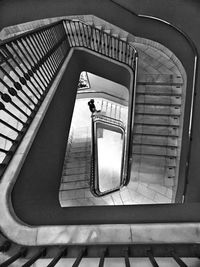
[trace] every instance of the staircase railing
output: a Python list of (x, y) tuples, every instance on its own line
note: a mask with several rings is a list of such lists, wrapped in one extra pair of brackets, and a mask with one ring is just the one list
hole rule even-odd
[(118, 37), (113, 36), (102, 29), (99, 29), (92, 25), (89, 25), (78, 20), (72, 19), (74, 20), (65, 20), (64, 23), (69, 42), (71, 47), (84, 47), (99, 53), (113, 59), (126, 64), (132, 68), (135, 68), (135, 57), (137, 53), (134, 47), (130, 45), (126, 42)]
[(136, 50), (125, 41), (120, 39), (92, 26), (76, 20), (63, 20), (17, 36), (4, 41), (0, 45), (0, 121), (1, 128), (0, 139), (0, 177), (1, 177), (25, 134), (44, 99), (66, 56), (70, 46), (73, 47), (84, 47), (99, 53), (129, 66), (135, 70), (135, 59), (137, 54)]
[(33, 119), (36, 114), (59, 70), (67, 54), (69, 47), (67, 43), (66, 33), (62, 21), (16, 36), (5, 41), (0, 44), (0, 123), (1, 130), (0, 137), (0, 175), (1, 177), (20, 143)]
[[(91, 131), (91, 164), (90, 185), (90, 189), (93, 194), (94, 195), (98, 197), (107, 195), (108, 194), (114, 192), (118, 190), (125, 184), (126, 184), (126, 180), (125, 169), (124, 170), (126, 159), (124, 158), (125, 144), (125, 127), (122, 121), (99, 114), (94, 114), (93, 116), (92, 114)], [(121, 166), (120, 181), (119, 186), (103, 192), (101, 192), (99, 184), (98, 158), (97, 155), (98, 151), (97, 150), (97, 136), (96, 125), (98, 122), (113, 127), (120, 129), (120, 130), (123, 134), (122, 158), (121, 162)]]

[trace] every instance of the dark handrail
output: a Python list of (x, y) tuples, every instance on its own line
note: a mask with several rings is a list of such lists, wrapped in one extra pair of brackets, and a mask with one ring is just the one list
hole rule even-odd
[[(125, 132), (125, 128), (123, 122), (119, 120), (108, 117), (104, 115), (94, 114), (96, 115), (92, 115), (91, 128), (91, 137), (92, 135), (91, 144), (91, 166), (90, 185), (90, 189), (93, 195), (97, 197), (104, 196), (110, 193), (112, 193), (120, 189), (123, 184), (126, 183), (124, 176), (124, 167), (126, 162), (126, 158), (124, 156), (124, 152), (126, 145)], [(97, 148), (97, 141), (96, 130), (95, 123), (100, 122), (111, 126), (117, 128), (119, 128), (123, 134), (123, 144), (122, 163), (120, 179), (120, 185), (117, 187), (107, 191), (101, 192), (99, 188), (98, 165), (98, 160), (96, 156), (97, 155), (97, 151), (96, 146)]]

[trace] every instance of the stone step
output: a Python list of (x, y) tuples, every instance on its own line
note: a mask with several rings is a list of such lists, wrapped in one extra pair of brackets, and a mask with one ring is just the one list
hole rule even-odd
[(90, 189), (73, 189), (75, 190), (64, 191), (60, 191), (59, 196), (60, 200), (64, 200), (77, 199), (85, 198), (85, 195), (87, 191), (85, 191)]
[(150, 144), (154, 145), (167, 146), (178, 147), (178, 139), (174, 137), (157, 136), (139, 135), (135, 135), (133, 138), (133, 144)]
[(90, 159), (83, 161), (70, 161), (72, 162), (67, 161), (67, 158), (64, 163), (64, 167), (71, 169), (72, 168), (86, 168), (90, 163)]
[(180, 106), (181, 104), (181, 97), (179, 96), (163, 96), (145, 95), (136, 95), (136, 99), (135, 100), (137, 104), (147, 104), (154, 105), (163, 105), (172, 106), (170, 105), (176, 106)]
[(168, 167), (172, 167), (176, 168), (176, 160), (173, 156), (172, 158), (163, 156), (159, 156), (153, 155), (155, 156), (138, 155), (132, 155), (132, 157), (133, 165), (138, 164), (140, 164), (142, 162), (147, 165), (155, 166)]
[(62, 182), (73, 182), (87, 180), (90, 178), (90, 172), (82, 174), (68, 175), (63, 175), (62, 178)]
[(150, 105), (136, 104), (135, 109), (135, 114), (150, 114), (167, 115), (171, 115), (180, 116), (181, 114), (181, 110), (180, 106), (168, 106)]
[(179, 85), (179, 86), (183, 84), (183, 81), (181, 76), (179, 76), (171, 74), (148, 74), (138, 73), (137, 81), (137, 85), (140, 85), (141, 83), (147, 85), (145, 84), (150, 85), (157, 84), (157, 85), (161, 84), (166, 85)]
[(152, 85), (138, 85), (136, 89), (136, 93), (154, 94), (167, 95), (180, 95), (182, 94), (182, 90), (181, 86), (170, 86), (164, 85), (166, 86)]
[(154, 125), (160, 125), (175, 126), (179, 126), (180, 122), (179, 117), (163, 116), (154, 115), (150, 115), (144, 114), (146, 115), (136, 115), (135, 118), (135, 123), (143, 124)]
[(144, 125), (138, 124), (134, 126), (134, 134), (144, 134), (160, 136), (171, 136), (178, 137), (179, 135), (179, 129), (176, 127), (171, 127), (173, 126), (168, 127), (164, 126), (159, 126), (161, 127), (150, 125)]
[(90, 170), (90, 166), (86, 165), (88, 166), (76, 168), (69, 168), (64, 166), (63, 169), (63, 174), (68, 175), (75, 174), (79, 174), (88, 173)]
[(149, 155), (166, 156), (173, 157), (177, 157), (177, 152), (178, 154), (177, 148), (171, 148), (158, 146), (148, 145), (133, 145), (133, 149), (132, 150), (133, 154)]
[(89, 188), (90, 184), (89, 185), (89, 180), (86, 180), (86, 181), (66, 182), (61, 184), (60, 189), (60, 191), (64, 191), (78, 189)]

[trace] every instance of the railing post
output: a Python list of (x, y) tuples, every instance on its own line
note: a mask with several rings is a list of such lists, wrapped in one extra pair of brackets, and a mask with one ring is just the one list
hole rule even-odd
[(156, 261), (151, 250), (148, 250), (147, 253), (147, 255), (153, 267), (159, 267), (159, 266)]
[(104, 265), (105, 257), (107, 253), (107, 249), (108, 250), (106, 247), (105, 250), (104, 248), (101, 254), (99, 263), (98, 267), (103, 267)]
[(124, 255), (125, 265), (126, 267), (130, 267), (129, 254), (129, 249), (128, 246), (125, 250), (124, 248)]
[(47, 266), (48, 267), (52, 267), (56, 265), (60, 259), (64, 256), (66, 256), (67, 252), (67, 248), (64, 248), (60, 250), (60, 251), (56, 256)]
[(176, 253), (176, 252), (172, 250), (171, 253), (171, 254), (173, 258), (177, 263), (180, 267), (188, 267), (180, 258)]
[(21, 266), (23, 267), (28, 267), (30, 266), (38, 260), (38, 259), (46, 254), (46, 248), (40, 250), (30, 258), (26, 263)]
[(13, 263), (14, 262), (21, 257), (25, 257), (26, 253), (27, 253), (27, 249), (25, 248), (21, 248), (21, 249), (7, 260), (5, 261), (1, 264), (0, 263), (0, 267), (6, 267)]
[(81, 262), (81, 261), (83, 257), (86, 253), (87, 252), (86, 248), (82, 248), (84, 249), (81, 249), (80, 254), (79, 252), (78, 256), (72, 266), (73, 267), (78, 267), (80, 262)]

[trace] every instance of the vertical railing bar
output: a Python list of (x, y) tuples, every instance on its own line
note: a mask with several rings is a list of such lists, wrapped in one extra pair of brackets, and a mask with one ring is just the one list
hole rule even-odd
[(171, 251), (171, 254), (173, 258), (177, 263), (180, 267), (188, 267), (180, 258), (174, 251)]
[(129, 252), (129, 249), (128, 248), (124, 250), (124, 255), (125, 265), (126, 267), (130, 267), (129, 254), (128, 256)]
[(29, 102), (30, 100), (35, 107), (36, 105), (38, 104), (34, 102), (27, 94), (23, 89), (20, 83), (16, 82), (15, 81), (2, 67), (0, 64), (0, 70), (8, 77), (10, 81), (12, 81), (13, 84), (16, 89), (18, 89), (15, 87), (18, 87), (19, 88), (20, 86), (20, 89), (23, 93), (29, 100)]
[(70, 46), (70, 47), (74, 46), (72, 44), (71, 38), (71, 34), (70, 36), (69, 30), (67, 26), (67, 24), (71, 23), (68, 21), (63, 21), (63, 23), (66, 33)]
[(74, 38), (76, 45), (76, 46), (80, 46), (78, 35), (78, 34), (75, 22), (73, 21), (72, 20), (72, 24), (73, 26), (75, 31), (74, 34)]
[[(21, 42), (18, 40), (17, 39), (15, 43), (18, 48), (23, 56), (24, 56), (27, 61), (29, 65), (28, 67), (27, 65), (28, 72), (31, 77), (30, 72), (34, 73), (32, 71), (32, 67), (33, 67), (29, 59), (22, 49), (21, 48), (19, 44), (20, 43), (21, 45)], [(37, 74), (37, 76), (39, 79), (41, 83), (42, 84), (40, 84), (34, 75), (33, 73), (32, 77), (33, 77), (35, 81), (38, 85), (39, 86), (43, 85), (44, 90), (43, 88), (42, 90), (44, 91), (45, 87), (45, 86), (42, 81), (41, 81), (39, 76)], [(19, 41), (19, 43), (17, 42)]]
[(83, 25), (82, 28), (83, 26), (84, 38), (84, 47), (87, 47), (87, 34), (85, 29), (86, 25), (84, 23)]
[[(53, 30), (51, 29), (52, 32), (50, 32), (50, 29), (48, 30), (44, 32), (43, 31), (42, 37), (44, 41), (45, 44), (46, 42), (46, 47), (49, 47), (49, 51), (47, 48), (46, 54), (53, 48), (56, 43), (54, 39), (53, 38), (52, 34)], [(56, 66), (56, 61), (53, 55), (53, 53), (50, 53), (52, 54), (48, 57), (47, 61), (49, 64), (52, 77), (53, 76), (55, 72)]]
[(153, 267), (159, 267), (159, 266), (154, 257), (151, 250), (149, 250), (148, 252), (147, 250), (147, 255)]
[(87, 34), (88, 38), (87, 36), (87, 42), (88, 46), (92, 49), (91, 44), (91, 29), (88, 24), (87, 26), (86, 24)]
[(107, 248), (105, 248), (102, 252), (100, 258), (99, 264), (98, 267), (104, 267), (104, 263), (106, 254), (107, 252)]
[[(12, 59), (21, 71), (23, 74), (25, 79), (30, 82), (40, 96), (42, 96), (42, 95), (35, 85), (34, 84), (31, 79), (31, 78), (28, 73), (27, 74), (16, 60), (13, 56)], [(12, 42), (9, 47), (13, 50), (11, 51), (14, 51), (17, 56), (27, 69), (28, 69), (26, 65), (15, 49), (13, 46)], [(29, 77), (29, 79), (26, 79), (26, 73)]]
[[(30, 91), (37, 100), (40, 101), (40, 99), (30, 87), (27, 83), (27, 82), (15, 69), (10, 63), (6, 58), (6, 62), (7, 64), (10, 68), (16, 75), (17, 76), (18, 76), (20, 83), (22, 78), (25, 82), (23, 83), (22, 84), (27, 87), (27, 89), (31, 90)], [(2, 55), (1, 51), (0, 52)]]
[[(1, 137), (8, 140), (9, 141), (13, 143), (16, 142), (14, 141), (16, 140), (12, 139), (6, 135), (2, 134), (3, 133), (0, 133), (0, 137)], [(0, 247), (0, 252), (1, 250), (1, 245)]]
[(24, 264), (23, 263), (22, 267), (28, 267), (32, 265), (34, 263), (40, 258), (45, 255), (46, 251), (46, 248), (45, 248), (41, 250), (40, 250), (34, 255)]
[(95, 51), (98, 52), (98, 44), (99, 42), (97, 32), (99, 31), (94, 27), (93, 27), (95, 34), (95, 39), (96, 37), (95, 44)]
[(18, 99), (32, 112), (33, 110), (19, 95), (18, 97), (17, 91), (13, 88), (9, 86), (9, 85), (5, 83), (3, 79), (0, 78), (0, 82), (6, 87), (8, 91), (11, 95), (16, 97)]
[(46, 267), (54, 267), (63, 256), (67, 254), (67, 248), (65, 248), (61, 250), (56, 256)]
[[(39, 70), (37, 72), (37, 70), (33, 71), (33, 70), (35, 66), (35, 61), (33, 57), (30, 53), (27, 48), (24, 44), (24, 41), (29, 48), (30, 49), (29, 45), (28, 44), (27, 40), (21, 40), (23, 39), (19, 40), (19, 42), (23, 47), (25, 51), (26, 49), (26, 52), (29, 56), (32, 61), (32, 62), (31, 64), (31, 60), (29, 64), (30, 64), (31, 71), (36, 74), (38, 78), (43, 86), (44, 89), (44, 91), (46, 86), (45, 83), (42, 79), (41, 77), (42, 75)], [(35, 78), (36, 81), (36, 78), (33, 73), (33, 75)], [(28, 60), (28, 57), (27, 58)], [(38, 72), (39, 71), (39, 74)]]
[[(0, 103), (0, 110), (3, 110), (12, 117), (16, 120), (23, 124), (23, 125), (27, 123), (23, 121), (18, 117), (14, 114), (9, 111), (1, 101)], [(22, 110), (16, 106), (16, 104), (11, 100), (8, 102), (10, 103), (23, 114), (28, 118), (30, 117), (25, 113), (22, 111), (24, 110)], [(0, 94), (2, 94), (1, 91)]]
[[(79, 32), (80, 34), (79, 35), (80, 35), (80, 39), (82, 40), (82, 46), (84, 46), (84, 39), (83, 39), (83, 35), (85, 35), (83, 34), (83, 29), (81, 28), (81, 26), (80, 26), (80, 22), (78, 22), (78, 28), (79, 28)], [(82, 27), (84, 27), (82, 26)], [(82, 24), (81, 24), (82, 25)]]
[[(38, 46), (39, 43), (42, 43), (42, 40), (40, 36), (35, 35), (30, 38), (31, 41), (35, 40), (33, 41), (35, 42), (32, 42), (33, 45), (37, 47), (39, 52), (40, 52), (40, 61), (43, 60), (43, 59), (45, 55), (44, 51), (42, 47), (43, 46)], [(43, 64), (40, 65), (43, 65), (45, 68), (45, 72), (50, 82), (51, 78), (51, 72), (49, 71), (49, 67), (47, 63), (46, 65), (46, 61), (43, 61)], [(33, 37), (33, 40), (32, 39)]]
[(72, 23), (74, 22), (70, 21), (69, 26), (70, 26), (71, 34), (73, 42), (73, 46), (76, 46), (75, 37), (75, 33), (73, 32), (72, 25)]
[(73, 267), (78, 267), (80, 262), (81, 262), (82, 259), (86, 252), (86, 248), (85, 248), (81, 249), (81, 250), (78, 256), (72, 266)]
[[(38, 63), (40, 60), (41, 59), (40, 56), (38, 47), (36, 46), (35, 45), (32, 39), (32, 36), (30, 36), (28, 37), (30, 38), (26, 37), (26, 42), (31, 51), (35, 56), (36, 57), (36, 61), (34, 61), (35, 63), (35, 67), (39, 72), (39, 67), (40, 67)], [(40, 73), (44, 80), (45, 80), (48, 86), (49, 82), (49, 81), (47, 73), (46, 68), (42, 63), (41, 65), (41, 69)], [(37, 68), (38, 65), (38, 70)]]
[[(51, 48), (50, 45), (52, 44), (49, 44), (46, 35), (45, 37), (46, 32), (41, 32), (40, 35), (40, 37), (42, 41), (45, 45), (41, 46), (41, 49), (43, 49), (44, 55), (45, 58), (48, 52), (49, 52)], [(50, 74), (50, 78), (52, 77), (54, 73), (52, 69), (53, 68), (51, 67), (55, 65), (53, 64), (51, 59), (50, 58), (49, 56), (45, 61), (45, 63), (48, 67), (47, 66), (48, 71)], [(52, 66), (51, 65), (52, 63)]]
[(23, 248), (21, 249), (16, 253), (8, 259), (2, 263), (1, 262), (0, 267), (6, 267), (13, 263), (14, 262), (18, 259), (26, 254), (27, 250), (26, 248)]
[(19, 134), (21, 132), (16, 128), (15, 128), (11, 125), (1, 119), (0, 118), (0, 123), (4, 124), (5, 126), (11, 129)]

